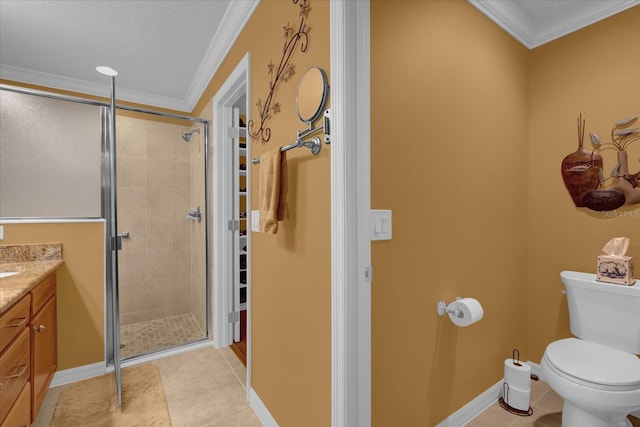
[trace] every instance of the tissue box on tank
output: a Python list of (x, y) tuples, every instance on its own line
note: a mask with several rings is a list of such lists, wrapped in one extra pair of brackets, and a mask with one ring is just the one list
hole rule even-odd
[(603, 282), (626, 285), (632, 285), (635, 283), (634, 274), (634, 258), (625, 256), (598, 255), (597, 258), (597, 267), (596, 280)]

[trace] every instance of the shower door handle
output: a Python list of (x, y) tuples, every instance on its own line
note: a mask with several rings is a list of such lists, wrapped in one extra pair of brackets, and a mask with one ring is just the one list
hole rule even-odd
[(114, 247), (116, 251), (118, 251), (122, 250), (122, 240), (123, 238), (127, 238), (127, 240), (130, 236), (129, 231), (125, 231), (116, 235), (115, 237), (112, 237), (112, 251)]

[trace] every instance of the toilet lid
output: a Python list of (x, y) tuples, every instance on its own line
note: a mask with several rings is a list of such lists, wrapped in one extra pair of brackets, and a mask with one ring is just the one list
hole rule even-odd
[(547, 348), (545, 353), (547, 359), (556, 369), (581, 381), (590, 383), (599, 388), (604, 387), (624, 390), (640, 388), (640, 359), (635, 355), (594, 343), (573, 338), (568, 338), (551, 343)]

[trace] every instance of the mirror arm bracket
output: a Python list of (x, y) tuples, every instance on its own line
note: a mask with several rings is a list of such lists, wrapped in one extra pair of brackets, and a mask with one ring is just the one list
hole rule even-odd
[(314, 128), (312, 123), (310, 122), (307, 129), (297, 131), (297, 141), (303, 140), (312, 135), (321, 131), (324, 133), (324, 140), (325, 144), (330, 144), (331, 140), (330, 133), (330, 109), (326, 109), (324, 113), (323, 120), (323, 125), (318, 127)]

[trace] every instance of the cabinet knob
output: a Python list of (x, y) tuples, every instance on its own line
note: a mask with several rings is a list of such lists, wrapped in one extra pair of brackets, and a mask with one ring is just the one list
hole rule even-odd
[(39, 332), (41, 333), (45, 331), (45, 326), (43, 325), (35, 326), (34, 324), (33, 329), (34, 332)]

